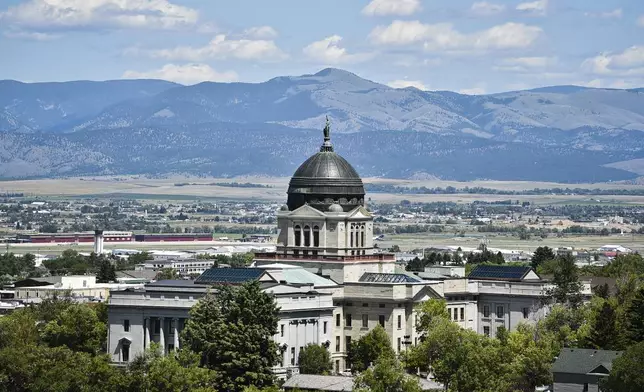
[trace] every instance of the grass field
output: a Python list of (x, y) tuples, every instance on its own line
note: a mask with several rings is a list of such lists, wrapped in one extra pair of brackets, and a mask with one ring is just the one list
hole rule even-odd
[[(13, 181), (0, 181), (0, 192), (20, 192), (30, 196), (56, 197), (65, 198), (73, 197), (90, 198), (122, 198), (158, 200), (251, 200), (281, 202), (285, 201), (289, 178), (242, 177), (232, 178), (202, 178), (177, 176), (160, 179), (151, 179), (134, 176), (120, 176), (116, 177), (94, 177)], [(530, 202), (536, 204), (644, 204), (644, 196), (598, 196), (576, 195), (523, 195), (517, 196), (478, 194), (422, 195), (383, 193), (370, 193), (366, 196), (373, 202), (386, 203), (398, 203), (402, 200), (409, 200), (413, 202), (430, 202), (449, 201), (461, 203), (469, 203), (475, 200), (484, 201), (497, 201), (510, 199)], [(522, 190), (538, 188), (572, 187), (610, 189), (641, 189), (641, 186), (609, 183), (593, 184), (563, 184), (543, 182), (495, 181), (482, 181), (464, 182), (429, 180), (405, 180), (374, 178), (365, 178), (366, 183), (386, 183), (400, 186), (453, 187), (459, 188), (477, 186), (502, 190)], [(207, 185), (218, 182), (247, 182), (271, 186), (269, 188), (244, 188)], [(195, 183), (196, 185), (175, 186), (174, 183)]]

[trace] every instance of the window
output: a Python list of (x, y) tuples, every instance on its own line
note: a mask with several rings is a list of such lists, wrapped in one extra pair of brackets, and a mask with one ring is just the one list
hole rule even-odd
[(311, 238), (310, 233), (311, 235), (310, 227), (308, 226), (304, 226), (303, 233), (304, 240), (304, 244), (302, 244), (306, 247), (310, 247), (311, 245)]
[(315, 247), (319, 247), (320, 245), (320, 233), (319, 228), (318, 226), (314, 226), (313, 231), (313, 246)]
[(334, 351), (339, 352), (340, 352), (340, 337), (338, 336), (336, 336), (336, 350)]
[(352, 302), (346, 302), (345, 306), (353, 306)]
[(380, 303), (379, 306), (379, 308), (385, 308), (385, 304), (384, 303)]
[(340, 327), (341, 323), (341, 316), (340, 314), (336, 314), (336, 327)]
[(130, 330), (130, 324), (129, 320), (125, 319), (127, 320), (123, 320), (123, 327), (125, 332), (129, 332)]
[(351, 314), (346, 314), (345, 319), (345, 326), (347, 327), (351, 327), (352, 325), (352, 318)]
[(170, 334), (173, 334), (175, 329), (175, 321), (176, 320), (172, 319), (170, 321), (170, 327), (169, 325), (170, 330)]
[(454, 321), (458, 321), (458, 308), (454, 308), (453, 311), (453, 319)]
[(496, 311), (496, 317), (499, 318), (503, 318), (504, 316), (504, 310), (503, 306), (497, 306)]
[(397, 339), (397, 352), (400, 353), (401, 349), (401, 339), (399, 336)]
[(529, 318), (530, 311), (529, 308), (525, 307), (523, 309), (522, 307), (523, 318), (525, 319)]
[(301, 246), (301, 227), (298, 225), (294, 227), (295, 246)]
[(448, 313), (450, 321), (452, 318), (452, 309), (450, 308), (448, 308)]
[(589, 390), (589, 388), (588, 383), (584, 383), (583, 390), (582, 392), (588, 392)]
[(368, 314), (363, 314), (362, 317), (362, 328), (368, 328)]
[(400, 329), (402, 328), (402, 319), (401, 315), (398, 315), (397, 318), (397, 328)]
[(327, 321), (324, 321), (323, 324), (323, 333), (326, 334), (327, 332)]
[(170, 352), (174, 351), (174, 344), (168, 344), (168, 352)]
[(340, 366), (340, 362), (341, 361), (337, 360), (335, 362), (335, 372), (338, 373), (339, 373)]
[(284, 324), (281, 324), (280, 327), (280, 336), (283, 337), (284, 337), (284, 331), (285, 327)]
[(385, 316), (383, 315), (379, 315), (379, 324), (383, 327), (385, 327)]
[(295, 347), (291, 347), (291, 361), (290, 359), (291, 365), (295, 365)]
[(484, 325), (483, 330), (484, 335), (489, 337), (490, 335), (490, 328), (489, 326), (485, 326)]
[(370, 305), (367, 303), (362, 303), (362, 307), (367, 307)]
[(154, 333), (156, 334), (160, 334), (161, 326), (161, 321), (160, 319), (156, 319), (155, 321), (154, 328)]
[(122, 353), (121, 358), (122, 362), (129, 362), (129, 357), (130, 345), (128, 344), (123, 344), (121, 349)]
[(352, 337), (348, 336), (346, 337), (345, 338), (345, 351), (348, 352), (351, 346), (351, 338)]
[(483, 310), (483, 317), (488, 318), (490, 315), (490, 310), (488, 305), (484, 305)]

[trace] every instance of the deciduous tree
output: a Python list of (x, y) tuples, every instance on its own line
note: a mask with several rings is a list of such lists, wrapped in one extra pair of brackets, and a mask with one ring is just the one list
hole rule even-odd
[(395, 354), (392, 348), (390, 339), (383, 327), (379, 325), (362, 337), (356, 342), (352, 343), (347, 360), (351, 365), (352, 372), (360, 372), (365, 370), (379, 359), (385, 357), (394, 357)]
[(308, 344), (299, 354), (299, 370), (301, 374), (319, 374), (317, 375), (328, 374), (332, 369), (332, 364), (329, 351), (326, 347), (314, 344)]
[(642, 372), (642, 365), (644, 362), (644, 342), (640, 342), (630, 347), (619, 357), (613, 361), (609, 376), (600, 382), (600, 386), (604, 392), (639, 392), (644, 391), (644, 372)]

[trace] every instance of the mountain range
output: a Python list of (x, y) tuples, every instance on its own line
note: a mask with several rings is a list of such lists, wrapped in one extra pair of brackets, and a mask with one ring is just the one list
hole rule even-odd
[(422, 91), (415, 88), (394, 89), (342, 70), (329, 68), (312, 75), (274, 78), (262, 83), (204, 83), (188, 86), (157, 80), (121, 80), (98, 82), (24, 83), (8, 80), (0, 81), (0, 178), (29, 178), (83, 175), (179, 173), (216, 176), (257, 175), (289, 176), (301, 162), (319, 148), (326, 115), (332, 120), (332, 138), (337, 150), (353, 164), (362, 176), (467, 180), (481, 179), (574, 182), (597, 182), (631, 180), (644, 173), (644, 89), (623, 90), (560, 86), (476, 96), (444, 91)]

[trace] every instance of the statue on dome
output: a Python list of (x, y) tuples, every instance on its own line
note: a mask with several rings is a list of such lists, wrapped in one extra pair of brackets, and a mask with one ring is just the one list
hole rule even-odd
[(324, 135), (324, 140), (326, 141), (330, 140), (330, 122), (328, 116), (326, 116), (326, 123), (325, 127), (323, 131)]

